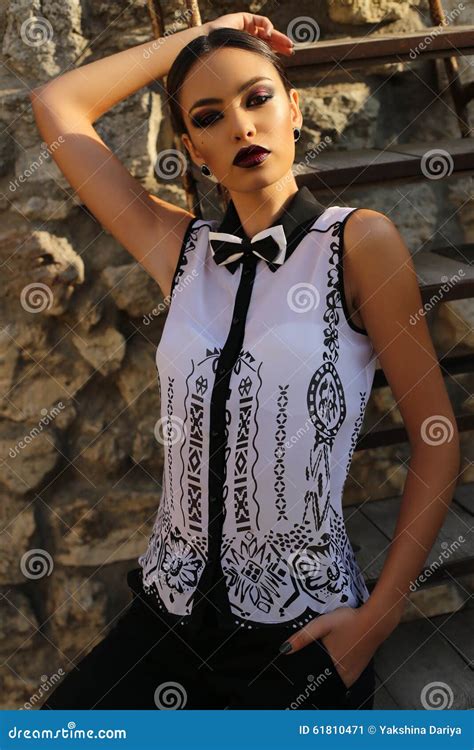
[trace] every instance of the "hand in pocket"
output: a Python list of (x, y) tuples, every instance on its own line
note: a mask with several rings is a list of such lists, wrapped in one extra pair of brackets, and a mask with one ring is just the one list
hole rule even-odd
[(324, 649), (331, 663), (335, 674), (347, 689), (353, 685), (362, 673), (372, 658), (379, 644), (379, 641), (366, 618), (363, 608), (340, 607), (327, 614), (321, 615), (315, 618), (285, 641), (290, 647), (281, 648), (281, 652), (288, 656), (303, 648), (314, 641), (319, 641), (318, 646)]

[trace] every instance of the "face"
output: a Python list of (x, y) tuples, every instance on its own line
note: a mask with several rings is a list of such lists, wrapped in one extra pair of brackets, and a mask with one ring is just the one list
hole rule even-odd
[[(208, 165), (214, 177), (231, 192), (250, 192), (278, 181), (291, 171), (295, 154), (294, 127), (301, 127), (302, 118), (298, 105), (298, 94), (295, 88), (288, 94), (274, 66), (256, 53), (236, 48), (222, 48), (212, 52), (194, 65), (186, 77), (180, 92), (180, 102), (189, 135), (183, 133), (182, 140), (195, 164), (199, 167), (204, 163)], [(239, 149), (258, 144), (270, 151), (266, 158), (255, 166), (248, 168), (232, 164)], [(220, 101), (195, 104), (201, 100), (210, 98)]]

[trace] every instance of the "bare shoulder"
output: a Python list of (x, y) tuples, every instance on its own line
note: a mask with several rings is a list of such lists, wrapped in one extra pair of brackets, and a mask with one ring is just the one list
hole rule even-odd
[(354, 308), (359, 309), (361, 302), (361, 290), (363, 286), (367, 286), (370, 277), (376, 273), (378, 280), (383, 273), (384, 265), (388, 276), (395, 265), (411, 262), (411, 256), (395, 223), (385, 214), (376, 210), (365, 208), (359, 208), (348, 217), (344, 231), (344, 240), (345, 252), (344, 263)]
[(399, 231), (393, 221), (385, 214), (376, 210), (365, 208), (359, 208), (351, 213), (346, 221), (345, 236), (345, 244), (347, 248), (350, 248), (352, 257), (355, 253), (363, 254), (365, 249), (371, 243), (376, 243), (384, 238), (393, 240), (396, 236), (400, 237)]

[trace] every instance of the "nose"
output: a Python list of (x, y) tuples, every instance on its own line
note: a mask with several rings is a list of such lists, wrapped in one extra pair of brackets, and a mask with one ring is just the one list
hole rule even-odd
[(231, 127), (234, 139), (237, 141), (251, 137), (255, 135), (256, 129), (248, 113), (238, 109), (236, 109), (231, 118)]

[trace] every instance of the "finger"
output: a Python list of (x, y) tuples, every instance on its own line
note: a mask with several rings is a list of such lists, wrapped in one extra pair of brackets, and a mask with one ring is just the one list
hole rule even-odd
[(275, 51), (282, 54), (290, 55), (294, 54), (295, 48), (294, 43), (290, 39), (280, 32), (273, 30), (270, 38), (265, 37), (265, 41), (272, 46)]
[(294, 44), (293, 40), (286, 35), (279, 31), (274, 28), (272, 32), (271, 39), (272, 43), (276, 43), (287, 49), (290, 48), (294, 48)]
[[(319, 637), (320, 628), (311, 627), (303, 628), (286, 640), (280, 647), (280, 653), (287, 654), (292, 654), (296, 651), (300, 650)], [(290, 648), (286, 645), (289, 644)]]
[(267, 23), (262, 24), (256, 23), (254, 27), (254, 34), (259, 36), (262, 39), (269, 42), (272, 36), (273, 27), (271, 24)]
[(260, 15), (252, 14), (251, 21), (254, 33), (258, 33), (262, 38), (267, 39), (271, 39), (274, 32), (274, 28), (273, 24), (268, 17)]
[(313, 641), (322, 638), (330, 633), (333, 626), (333, 620), (330, 613), (317, 617), (295, 633), (284, 642), (290, 644), (291, 648), (282, 652), (283, 653), (291, 654), (303, 648)]
[(268, 25), (256, 27), (259, 34), (262, 38), (266, 40), (270, 40), (272, 37), (273, 27), (274, 26), (266, 24)]
[(265, 16), (256, 14), (244, 13), (246, 29), (249, 33), (257, 34), (262, 38), (266, 40), (274, 46), (284, 52), (288, 52), (295, 48), (293, 40), (281, 32), (275, 29), (269, 18)]

